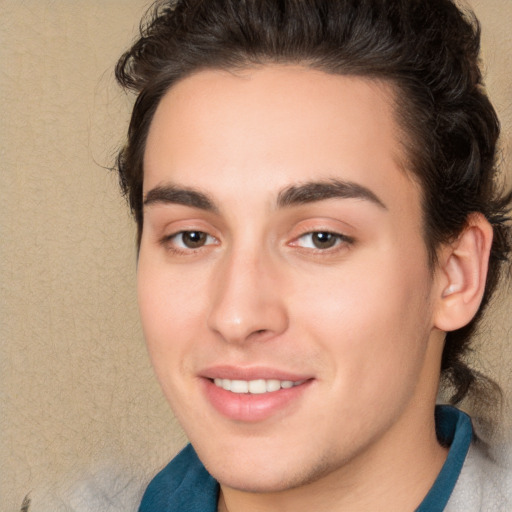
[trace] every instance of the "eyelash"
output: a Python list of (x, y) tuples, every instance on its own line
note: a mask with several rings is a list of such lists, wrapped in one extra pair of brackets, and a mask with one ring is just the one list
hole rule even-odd
[[(318, 253), (335, 252), (354, 243), (354, 239), (348, 236), (338, 233), (326, 230), (317, 230), (313, 231), (310, 231), (303, 234), (296, 238), (290, 245)], [(326, 237), (328, 243), (332, 240), (334, 240), (334, 244), (328, 247), (315, 247), (314, 237), (316, 236), (318, 240), (318, 236)], [(311, 246), (307, 247), (300, 245), (299, 241), (307, 237), (310, 237)]]
[[(179, 255), (193, 254), (200, 250), (207, 245), (214, 245), (217, 240), (216, 238), (201, 230), (183, 230), (164, 237), (161, 241), (161, 244), (167, 249), (174, 253)], [(182, 238), (187, 234), (190, 235), (194, 234), (206, 237), (205, 243), (196, 247), (187, 247)], [(181, 237), (181, 246), (175, 242)]]
[[(293, 240), (289, 245), (304, 250), (316, 253), (330, 253), (335, 252), (354, 243), (354, 239), (345, 235), (326, 230), (316, 230), (304, 233)], [(215, 237), (201, 230), (183, 230), (164, 237), (160, 242), (163, 246), (175, 254), (181, 255), (194, 254), (201, 250), (205, 247), (211, 245), (215, 245), (219, 242)], [(193, 236), (198, 236), (198, 247), (193, 247), (187, 246), (183, 239), (186, 235)], [(319, 238), (325, 238), (325, 242), (329, 244), (333, 241), (332, 245), (321, 247), (315, 246), (315, 235), (317, 243)], [(300, 239), (310, 238), (309, 247), (300, 244)]]

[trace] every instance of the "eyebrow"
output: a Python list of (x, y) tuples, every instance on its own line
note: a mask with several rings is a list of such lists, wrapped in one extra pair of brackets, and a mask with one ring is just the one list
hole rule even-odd
[(289, 187), (281, 191), (278, 196), (277, 203), (278, 207), (282, 208), (321, 201), (333, 198), (354, 199), (359, 199), (371, 202), (383, 209), (387, 211), (387, 207), (384, 203), (373, 191), (366, 187), (356, 183), (334, 179), (317, 182), (307, 182), (303, 184)]
[[(288, 187), (279, 192), (276, 203), (278, 208), (284, 208), (336, 198), (349, 199), (360, 199), (370, 202), (387, 211), (386, 205), (376, 194), (368, 188), (359, 184), (335, 179), (323, 181), (314, 181)], [(167, 204), (178, 204), (216, 213), (220, 211), (213, 201), (207, 194), (195, 189), (168, 184), (158, 186), (150, 190), (146, 195), (143, 202), (144, 206), (160, 203)]]
[(167, 204), (178, 204), (195, 208), (211, 212), (218, 212), (218, 209), (208, 195), (204, 193), (194, 189), (180, 187), (173, 185), (161, 185), (150, 190), (146, 195), (144, 199), (144, 206), (160, 203)]

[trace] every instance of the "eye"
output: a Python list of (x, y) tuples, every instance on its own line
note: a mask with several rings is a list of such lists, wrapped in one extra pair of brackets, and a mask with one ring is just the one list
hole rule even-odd
[(344, 242), (350, 242), (349, 238), (343, 235), (325, 231), (318, 231), (316, 232), (309, 232), (299, 237), (294, 245), (305, 248), (320, 250), (324, 250), (332, 248)]
[(215, 244), (216, 240), (213, 236), (201, 231), (182, 231), (168, 237), (167, 236), (166, 242), (170, 242), (176, 247), (180, 249), (197, 249), (207, 245)]

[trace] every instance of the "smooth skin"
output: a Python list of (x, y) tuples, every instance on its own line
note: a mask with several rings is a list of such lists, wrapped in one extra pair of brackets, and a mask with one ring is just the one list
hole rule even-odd
[[(447, 453), (436, 440), (433, 414), (445, 331), (465, 325), (476, 312), (482, 296), (492, 231), (485, 219), (475, 214), (458, 241), (439, 249), (439, 265), (431, 270), (422, 231), (421, 190), (409, 171), (404, 138), (394, 113), (395, 92), (390, 84), (354, 77), (331, 75), (299, 66), (271, 65), (236, 72), (216, 70), (201, 71), (175, 84), (159, 104), (148, 135), (144, 166), (144, 222), (138, 267), (138, 295), (143, 328), (152, 362), (167, 399), (205, 466), (221, 484), (219, 511), (411, 511), (420, 504), (443, 464)], [(240, 418), (220, 413), (205, 392), (219, 367), (254, 376), (260, 371), (297, 375), (307, 379), (298, 393), (270, 413), (252, 417), (250, 406)], [(335, 183), (340, 192), (329, 198), (325, 185)]]

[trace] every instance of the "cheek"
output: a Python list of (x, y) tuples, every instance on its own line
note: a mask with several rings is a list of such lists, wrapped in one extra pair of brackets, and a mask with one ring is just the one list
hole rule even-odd
[(194, 382), (190, 377), (192, 370), (190, 360), (190, 355), (205, 337), (199, 331), (199, 326), (202, 325), (200, 309), (197, 297), (202, 295), (196, 286), (190, 286), (190, 280), (185, 280), (182, 273), (169, 271), (165, 266), (159, 266), (153, 261), (147, 264), (143, 257), (139, 259), (137, 280), (139, 309), (144, 336), (151, 361), (157, 378), (171, 408), (182, 423), (186, 423), (183, 413), (192, 411), (190, 399), (194, 392), (191, 388)]
[(156, 371), (161, 380), (163, 373), (170, 372), (171, 367), (176, 368), (182, 359), (181, 355), (184, 350), (192, 345), (197, 336), (197, 328), (200, 323), (200, 305), (197, 298), (201, 296), (196, 286), (191, 286), (189, 281), (185, 282), (179, 272), (170, 272), (154, 261), (147, 261), (141, 252), (138, 266), (137, 279), (137, 288), (138, 302), (142, 326), (149, 353)]
[(374, 263), (367, 261), (359, 265), (349, 265), (344, 269), (337, 269), (322, 279), (312, 279), (303, 286), (304, 293), (296, 295), (295, 316), (331, 357), (331, 368), (339, 382), (358, 382), (358, 389), (362, 394), (366, 388), (369, 394), (375, 394), (375, 387), (380, 385), (387, 393), (390, 385), (399, 388), (407, 381), (416, 379), (422, 364), (429, 336), (428, 311), (429, 307), (426, 290), (427, 274), (416, 267), (409, 268), (394, 257)]

